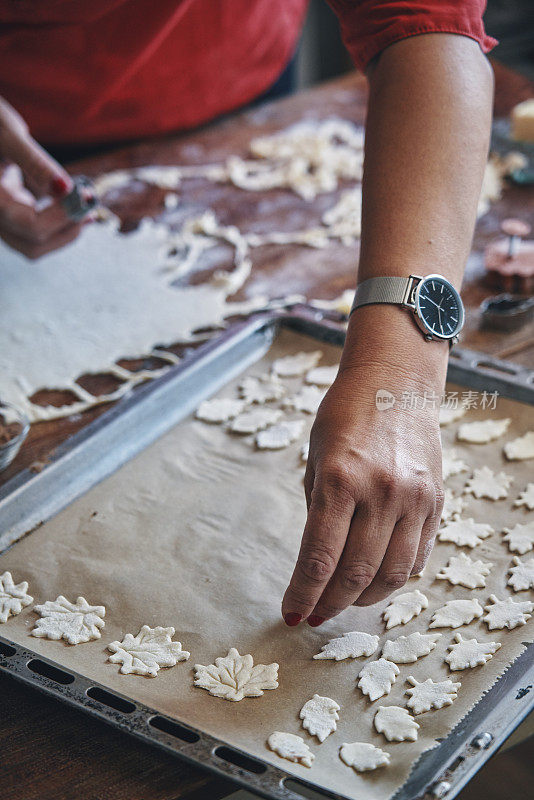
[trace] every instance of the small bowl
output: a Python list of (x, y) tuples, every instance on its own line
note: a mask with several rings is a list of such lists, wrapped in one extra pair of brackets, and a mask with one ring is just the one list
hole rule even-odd
[(29, 421), (25, 414), (11, 404), (7, 402), (0, 401), (0, 428), (6, 425), (14, 424), (20, 426), (20, 432), (17, 433), (5, 443), (0, 443), (0, 471), (4, 470), (15, 458), (28, 434), (30, 427)]

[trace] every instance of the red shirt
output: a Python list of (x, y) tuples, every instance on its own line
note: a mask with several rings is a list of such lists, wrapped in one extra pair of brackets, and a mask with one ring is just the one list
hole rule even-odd
[[(294, 53), (308, 0), (15, 0), (0, 0), (0, 93), (24, 116), (34, 137), (45, 144), (68, 145), (127, 140), (191, 128), (246, 104), (273, 84)], [(486, 53), (497, 42), (485, 34), (482, 18), (486, 0), (328, 0), (340, 19), (344, 40), (357, 66), (363, 70), (372, 57), (389, 45), (405, 37), (428, 32), (450, 32), (472, 37)]]

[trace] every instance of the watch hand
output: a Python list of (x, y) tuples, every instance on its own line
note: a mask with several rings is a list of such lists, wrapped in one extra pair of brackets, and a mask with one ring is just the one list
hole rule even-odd
[(428, 296), (424, 298), (427, 300), (437, 307), (438, 309), (441, 308), (441, 305), (437, 306), (439, 305), (429, 297)]

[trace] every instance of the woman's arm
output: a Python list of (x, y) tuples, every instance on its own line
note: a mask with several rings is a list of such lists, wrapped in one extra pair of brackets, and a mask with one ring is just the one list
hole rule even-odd
[[(400, 399), (403, 393), (441, 393), (445, 384), (448, 344), (425, 340), (408, 313), (395, 305), (359, 307), (351, 316), (339, 374), (323, 401), (313, 427), (305, 482), (308, 516), (298, 560), (283, 602), (282, 611), (288, 625), (306, 618), (314, 626), (335, 615), (354, 602), (365, 606), (384, 598), (422, 568), (431, 551), (442, 508), (441, 453), (437, 402), (417, 411), (398, 402), (388, 411), (377, 410), (375, 399), (377, 389), (386, 389)], [(369, 69), (370, 92), (363, 186), (362, 233), (358, 283), (373, 276), (441, 273), (459, 288), (470, 249), (489, 140), (492, 106), (493, 80), (491, 68), (476, 42), (460, 35), (435, 33), (406, 38), (385, 49)]]

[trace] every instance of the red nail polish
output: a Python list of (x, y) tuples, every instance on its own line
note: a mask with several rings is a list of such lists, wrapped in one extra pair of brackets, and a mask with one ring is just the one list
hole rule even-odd
[(51, 189), (54, 196), (60, 198), (68, 194), (69, 190), (69, 186), (67, 182), (64, 178), (58, 176), (52, 180), (51, 185)]
[(324, 623), (325, 619), (325, 618), (322, 617), (314, 614), (311, 614), (307, 619), (308, 624), (312, 627), (317, 627)]
[(289, 612), (284, 615), (284, 620), (286, 624), (290, 627), (295, 627), (300, 623), (302, 619), (302, 615), (294, 612)]

